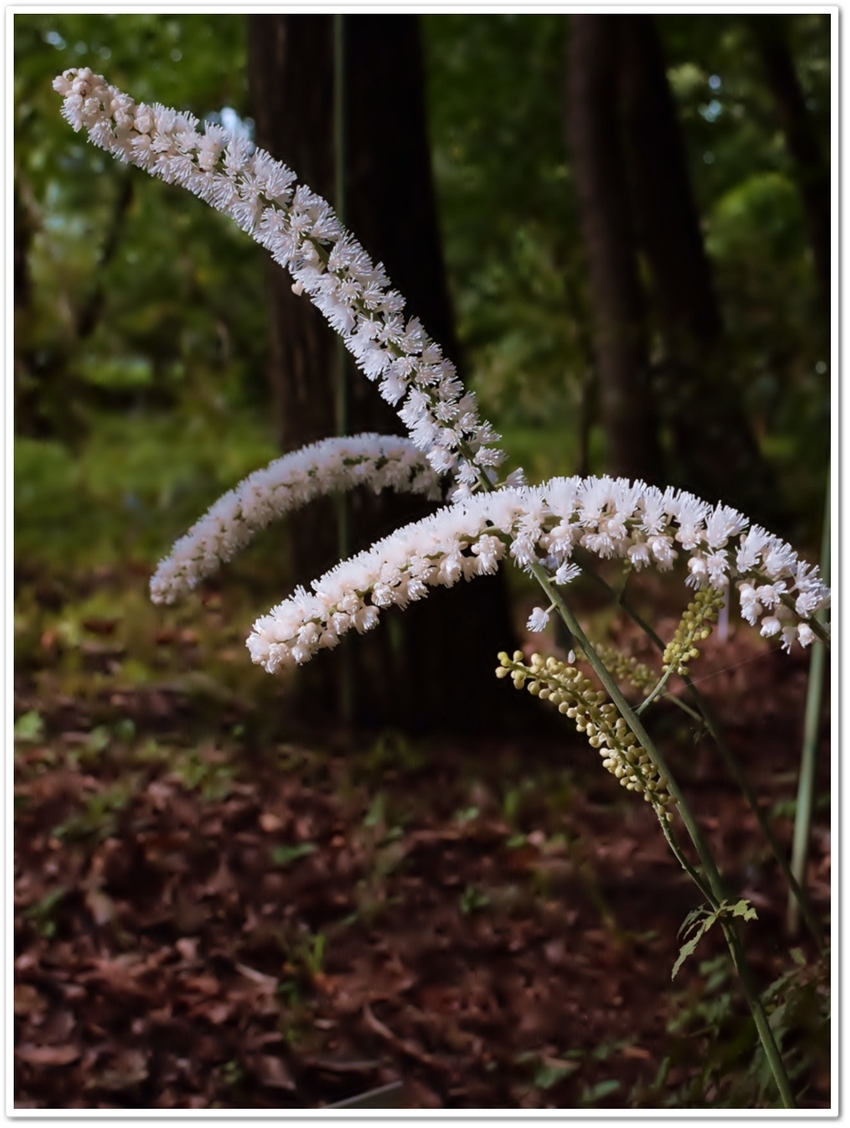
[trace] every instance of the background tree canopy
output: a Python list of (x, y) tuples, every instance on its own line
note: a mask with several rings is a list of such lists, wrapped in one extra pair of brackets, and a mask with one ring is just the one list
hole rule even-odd
[[(96, 508), (124, 518), (142, 546), (144, 517), (156, 512), (157, 549), (206, 499), (274, 450), (274, 435), (264, 421), (268, 402), (262, 252), (220, 216), (172, 188), (128, 172), (72, 134), (60, 116), (50, 78), (68, 66), (85, 62), (140, 99), (161, 100), (250, 130), (245, 21), (241, 16), (21, 15), (15, 17), (16, 431), (19, 547), (35, 547), (42, 504), (68, 515), (85, 493), (97, 497), (73, 537), (95, 536)], [(424, 16), (430, 130), (445, 258), (467, 370), (513, 457), (532, 475), (607, 468), (595, 383), (590, 296), (564, 121), (565, 49), (569, 21), (557, 15)], [(815, 542), (827, 461), (824, 445), (829, 410), (828, 325), (820, 299), (798, 180), (752, 29), (742, 17), (665, 15), (657, 21), (687, 154), (690, 179), (725, 325), (730, 382), (787, 499), (785, 532), (799, 542)], [(796, 15), (785, 20), (794, 66), (822, 152), (828, 155), (830, 91), (828, 16)], [(650, 329), (649, 363), (658, 358), (657, 329)], [(97, 469), (108, 452), (109, 480)], [(57, 497), (57, 475), (70, 490)]]

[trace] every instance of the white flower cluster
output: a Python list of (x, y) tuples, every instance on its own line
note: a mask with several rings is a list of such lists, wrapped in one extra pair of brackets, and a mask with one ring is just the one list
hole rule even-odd
[(218, 500), (174, 546), (170, 555), (160, 563), (150, 583), (152, 599), (158, 603), (170, 603), (215, 570), (249, 542), (253, 534), (287, 512), (300, 507), (319, 495), (350, 490), (359, 485), (370, 485), (376, 493), (387, 488), (426, 495), (430, 500), (441, 500), (439, 478), (410, 440), (401, 437), (364, 434), (355, 437), (326, 439), (282, 457), (250, 475)]
[[(461, 502), (401, 529), (313, 582), (311, 594), (301, 589), (256, 622), (247, 643), (253, 659), (270, 672), (310, 660), (320, 648), (334, 647), (343, 633), (352, 628), (364, 633), (376, 625), (382, 608), (424, 598), (432, 587), (491, 573), (508, 554), (523, 568), (541, 563), (560, 585), (569, 582), (578, 572), (570, 557), (578, 545), (604, 558), (623, 558), (638, 568), (653, 564), (662, 570), (670, 569), (681, 548), (688, 554), (689, 583), (700, 589), (722, 585), (727, 577), (739, 581), (743, 614), (753, 623), (763, 607), (770, 607), (773, 615), (762, 622), (762, 634), (768, 637), (781, 631), (786, 650), (796, 638), (806, 646), (814, 637), (807, 621), (830, 600), (816, 569), (800, 561), (790, 546), (755, 526), (746, 534), (747, 518), (724, 505), (711, 506), (692, 495), (669, 487), (665, 491), (623, 478), (557, 478), (537, 487), (505, 488)], [(782, 593), (791, 598), (792, 608), (777, 601)]]
[(453, 366), (415, 318), (404, 318), (404, 298), (392, 286), (381, 264), (374, 265), (361, 245), (343, 229), (328, 203), (305, 186), (296, 186), (294, 172), (245, 139), (207, 121), (199, 132), (197, 118), (163, 106), (139, 104), (87, 68), (68, 70), (54, 80), (54, 87), (64, 98), (62, 113), (77, 132), (84, 126), (94, 144), (168, 182), (180, 185), (232, 218), (291, 272), (297, 293), (307, 293), (338, 333), (368, 378), (379, 381), (382, 396), (396, 406), (413, 440), (438, 473), (452, 473), (462, 488), (471, 489), (483, 476), (491, 480), (504, 455), (494, 445), (500, 437), (479, 417), (474, 394), (465, 392)]

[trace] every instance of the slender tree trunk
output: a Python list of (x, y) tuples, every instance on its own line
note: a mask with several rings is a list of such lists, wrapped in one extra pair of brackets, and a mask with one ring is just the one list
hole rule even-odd
[[(344, 18), (346, 222), (375, 261), (382, 261), (394, 284), (407, 299), (406, 313), (415, 314), (456, 363), (458, 355), (441, 251), (431, 173), (424, 98), (424, 81), (417, 16), (357, 16)], [(494, 655), (512, 641), (502, 581), (497, 576), (433, 594), (426, 604), (414, 604), (402, 614), (390, 610), (378, 631), (352, 641), (356, 722), (423, 729), (493, 726), (513, 703), (492, 674)], [(313, 189), (333, 201), (333, 19), (329, 16), (254, 15), (249, 17), (249, 58), (258, 144), (287, 162)], [(282, 444), (285, 450), (334, 433), (333, 382), (337, 337), (304, 298), (295, 298), (285, 272), (273, 264), (269, 267), (272, 332), (271, 375)], [(337, 558), (335, 523), (329, 507), (302, 513), (289, 526), (297, 582), (308, 582)], [(351, 496), (352, 552), (429, 510), (420, 502), (388, 496), (377, 499), (364, 493)], [(394, 411), (380, 398), (375, 387), (349, 365), (349, 429), (400, 433), (403, 429)], [(331, 684), (339, 673), (338, 655), (322, 655), (304, 671), (300, 701), (306, 712), (317, 701), (326, 717), (337, 699)], [(446, 673), (446, 654), (462, 655), (464, 679)]]
[(830, 310), (831, 267), (830, 180), (828, 164), (824, 157), (812, 116), (807, 107), (788, 45), (785, 20), (781, 15), (752, 15), (747, 21), (758, 48), (773, 97), (777, 116), (784, 134), (794, 173), (802, 198), (818, 284), (827, 318)]
[(607, 443), (608, 467), (613, 474), (658, 479), (660, 460), (649, 385), (644, 302), (639, 280), (624, 158), (617, 116), (617, 86), (620, 22), (617, 17), (602, 15), (572, 15), (568, 45), (568, 129), (582, 233), (587, 258), (594, 317), (594, 346), (600, 385), (600, 410)]
[(736, 504), (751, 513), (769, 493), (763, 462), (741, 402), (741, 389), (735, 382), (734, 359), (725, 355), (723, 325), (692, 192), (685, 149), (668, 80), (655, 17), (647, 15), (618, 16), (621, 34), (620, 100), (622, 128), (637, 230), (650, 267), (653, 304), (663, 345), (663, 360), (658, 366), (659, 415), (668, 428), (671, 440), (669, 477), (706, 498)]

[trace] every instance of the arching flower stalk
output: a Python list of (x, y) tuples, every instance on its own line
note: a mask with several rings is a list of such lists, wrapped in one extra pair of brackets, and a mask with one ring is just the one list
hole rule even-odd
[(353, 437), (331, 438), (316, 443), (272, 461), (266, 468), (254, 472), (222, 497), (175, 543), (169, 556), (161, 561), (150, 583), (152, 599), (158, 603), (172, 603), (249, 543), (255, 532), (316, 497), (365, 485), (377, 493), (387, 488), (421, 494), (431, 500), (441, 500), (440, 480), (411, 441), (401, 437), (364, 434)]
[[(807, 646), (813, 636), (808, 621), (830, 598), (815, 569), (801, 562), (790, 547), (756, 527), (746, 533), (747, 519), (727, 506), (711, 507), (685, 491), (659, 489), (621, 478), (557, 478), (538, 487), (505, 488), (460, 502), (402, 528), (313, 581), (312, 592), (301, 589), (256, 622), (247, 644), (254, 660), (271, 672), (308, 661), (322, 648), (335, 646), (340, 635), (353, 628), (361, 632), (374, 628), (385, 606), (405, 606), (428, 595), (431, 588), (494, 572), (503, 558), (510, 557), (524, 570), (543, 568), (557, 586), (568, 583), (577, 572), (570, 555), (578, 545), (604, 558), (622, 558), (640, 569), (651, 564), (668, 571), (681, 551), (688, 557), (688, 584), (706, 591), (727, 575), (738, 583), (744, 600), (750, 590), (781, 589), (794, 599), (793, 609), (781, 605), (783, 646), (788, 650), (795, 639)], [(762, 634), (773, 635), (772, 624), (762, 624)]]
[(451, 473), (464, 493), (483, 480), (492, 481), (505, 455), (495, 445), (500, 437), (479, 416), (474, 393), (465, 392), (454, 367), (416, 318), (404, 316), (405, 298), (393, 288), (381, 263), (374, 265), (363, 247), (343, 228), (328, 202), (303, 185), (297, 185), (295, 172), (243, 138), (207, 121), (200, 131), (197, 117), (157, 104), (138, 103), (88, 68), (69, 69), (53, 81), (54, 89), (64, 97), (62, 112), (75, 131), (86, 128), (91, 143), (163, 180), (183, 187), (232, 219), (293, 275), (295, 292), (307, 294), (342, 339), (366, 377), (379, 382), (380, 394), (397, 409), (413, 440), (439, 474)]

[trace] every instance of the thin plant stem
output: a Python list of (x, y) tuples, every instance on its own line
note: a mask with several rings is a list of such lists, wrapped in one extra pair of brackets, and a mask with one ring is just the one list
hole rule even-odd
[(636, 710), (637, 715), (641, 715), (656, 698), (663, 693), (674, 671), (672, 665), (662, 676), (658, 682), (649, 694), (640, 704)]
[(823, 933), (808, 897), (794, 873), (760, 805), (751, 785), (733, 752), (723, 737), (710, 708), (689, 677), (685, 676), (684, 680), (700, 710), (707, 729), (724, 758), (726, 764), (752, 809), (789, 886), (790, 893), (800, 908), (820, 953), (826, 948)]
[[(689, 676), (685, 675), (683, 679), (699, 712), (699, 716), (723, 756), (728, 768), (748, 802), (800, 909), (821, 954), (826, 948), (822, 929), (809, 899), (793, 871), (783, 850), (777, 840), (750, 784), (722, 733), (707, 702), (697, 689)], [(621, 608), (647, 635), (662, 652), (666, 645), (650, 625), (632, 608), (624, 601), (620, 601)], [(582, 569), (613, 595), (615, 591), (595, 570), (582, 562)], [(686, 707), (674, 697), (669, 698), (681, 707)]]
[(707, 848), (700, 830), (686, 800), (641, 721), (621, 693), (615, 681), (588, 640), (574, 615), (541, 565), (532, 564), (531, 571), (562, 616), (615, 705), (661, 774), (668, 777), (670, 793), (676, 801), (681, 815), (699, 856), (709, 884), (719, 903), (724, 900), (724, 890), (721, 877)]
[[(686, 799), (639, 718), (621, 693), (615, 681), (588, 640), (576, 618), (541, 564), (532, 564), (530, 570), (561, 615), (620, 713), (659, 772), (667, 777), (667, 789), (673, 798), (699, 856), (703, 872), (694, 871), (692, 876), (701, 892), (708, 895), (710, 904), (718, 912), (725, 903), (724, 889), (721, 876)], [(796, 1107), (785, 1068), (745, 956), (736, 928), (720, 915), (721, 924), (766, 1056), (784, 1107)], [(674, 846), (674, 855), (682, 862), (684, 857)]]
[[(768, 1019), (760, 1000), (757, 987), (753, 979), (751, 970), (747, 961), (736, 922), (721, 918), (720, 922), (753, 1015), (757, 1030), (780, 1095), (783, 1107), (796, 1109), (796, 1105), (785, 1068)], [(758, 1001), (756, 1006), (751, 1005), (753, 1000)]]
[[(815, 642), (811, 656), (804, 723), (804, 732), (795, 816), (791, 869), (794, 877), (802, 887), (805, 883), (805, 870), (809, 844), (814, 797), (819, 725), (825, 668), (825, 645)], [(824, 582), (828, 585), (830, 576), (830, 484), (827, 480), (820, 567)], [(798, 930), (799, 920), (797, 903), (789, 897), (786, 916), (786, 924), (789, 935), (794, 936)], [(824, 613), (818, 612), (816, 619)]]
[[(334, 200), (336, 211), (341, 223), (345, 223), (346, 205), (345, 85), (344, 15), (338, 13), (333, 16), (334, 93), (333, 98), (334, 165)], [(335, 429), (338, 436), (347, 435), (349, 424), (349, 398), (346, 368), (346, 351), (342, 336), (336, 336), (335, 378)], [(350, 646), (342, 646), (339, 665), (339, 703), (340, 719), (345, 727), (350, 727), (353, 716), (353, 673)], [(344, 491), (339, 491), (335, 500), (339, 559), (346, 559), (350, 554), (350, 537), (348, 500)]]

